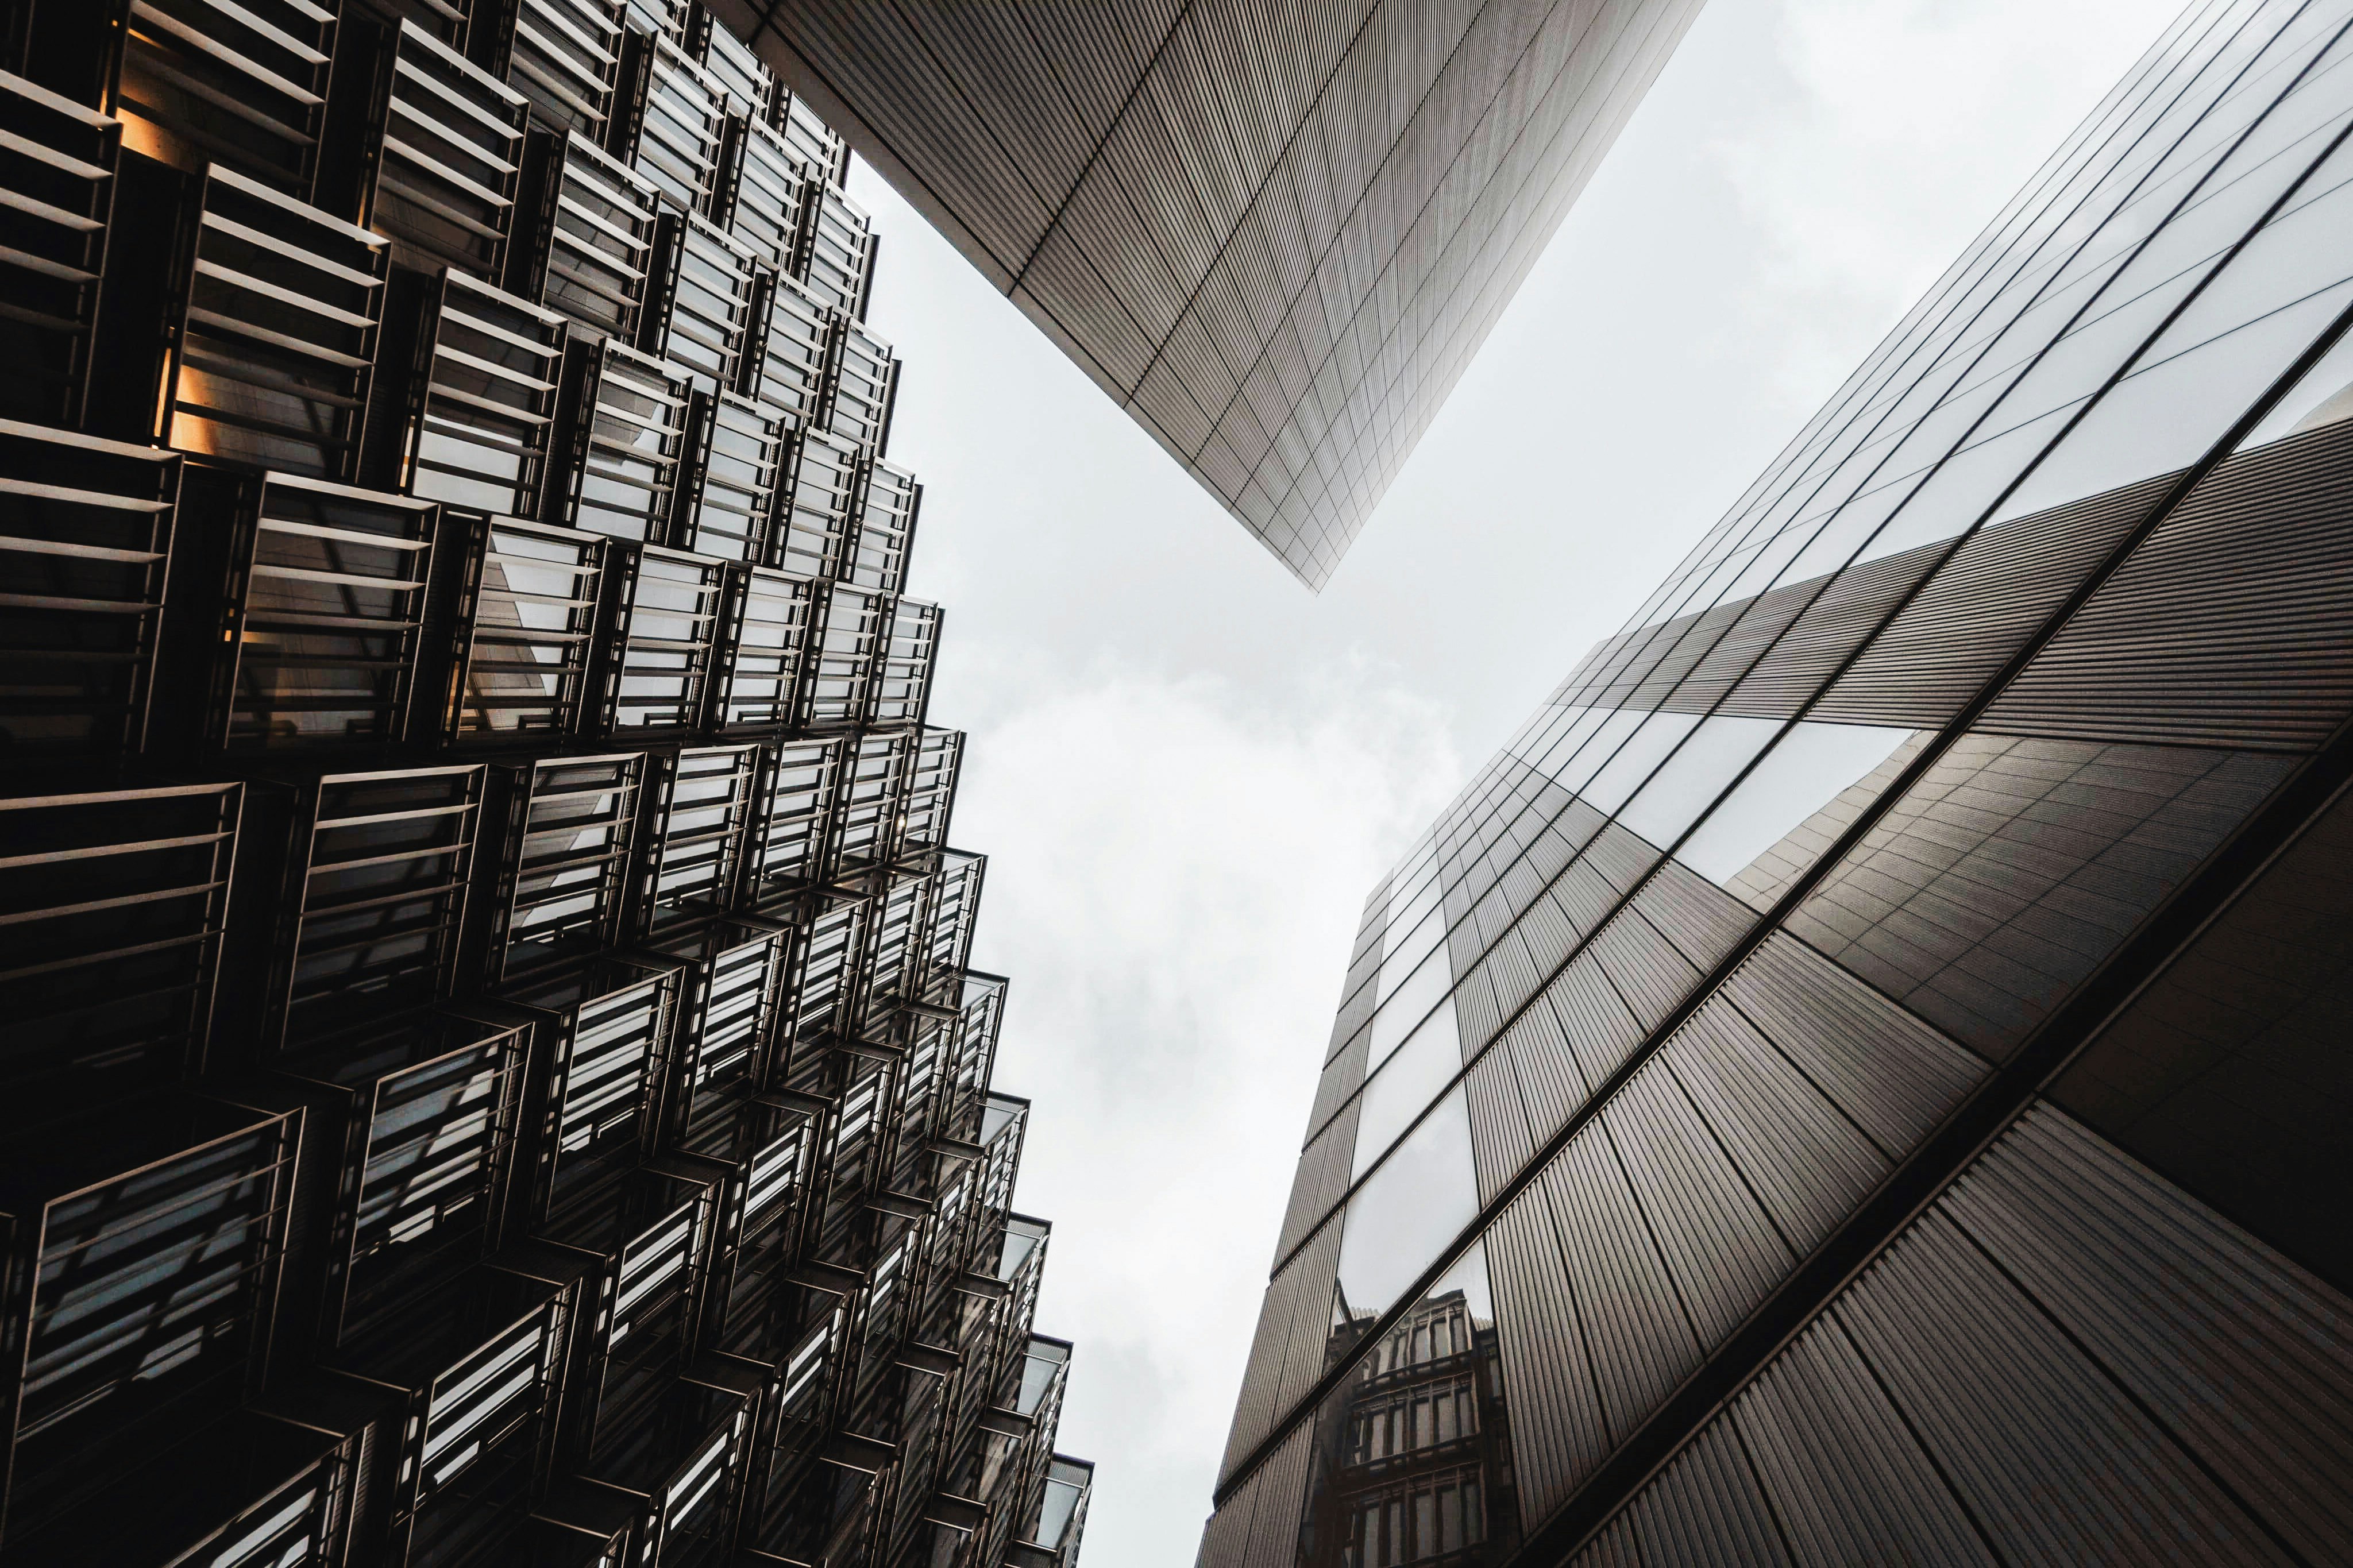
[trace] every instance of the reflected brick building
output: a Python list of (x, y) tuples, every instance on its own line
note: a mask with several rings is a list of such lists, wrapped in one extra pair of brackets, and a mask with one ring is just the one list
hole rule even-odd
[(1029, 1108), (991, 1082), (1006, 982), (967, 963), (986, 862), (948, 839), (963, 739), (927, 720), (941, 612), (903, 592), (921, 488), (886, 456), (899, 359), (862, 324), (875, 249), (836, 135), (699, 7), (583, 0), (60, 4), (15, 0), (0, 38), (0, 1203), (9, 1261), (0, 1299), (0, 1564), (1064, 1565), (1074, 1562), (1092, 1468), (1052, 1452), (1071, 1347), (1032, 1331), (1050, 1227), (1009, 1208)]
[[(2353, 1170), (2348, 786), (2353, 775), (2353, 7), (2198, 0), (1620, 633), (1595, 648), (1367, 901), (1201, 1551), (1204, 1564), (2301, 1562), (2353, 1558)], [(1482, 1468), (1482, 1513), (1378, 1493), (1362, 1456), (1385, 1452), (1401, 1478), (1449, 1474), (1465, 1426), (1395, 1414), (1422, 1394), (1388, 1349), (1461, 1302), (1493, 1332), (1492, 1400), (1508, 1417), (1508, 1453)]]
[(1485, 5), (1462, 0), (1148, 0), (841, 5), (812, 0), (716, 0), (717, 15), (845, 132), (852, 145), (1301, 580), (1323, 585), (1697, 13), (1697, 0)]

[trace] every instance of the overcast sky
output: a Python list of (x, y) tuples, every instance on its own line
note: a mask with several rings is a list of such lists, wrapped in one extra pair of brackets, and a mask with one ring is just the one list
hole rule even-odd
[(997, 1084), (1036, 1101), (1016, 1205), (1055, 1225), (1038, 1327), (1078, 1342), (1060, 1447), (1099, 1462), (1084, 1558), (1097, 1568), (1178, 1568), (1192, 1562), (1350, 942), (1369, 887), (1592, 643), (1610, 633), (2173, 16), (2172, 0), (1712, 0), (1321, 596), (1312, 595), (868, 170), (852, 180), (883, 237), (871, 319), (906, 359), (891, 452), (927, 486), (910, 586), (947, 607), (932, 720), (970, 733), (953, 840), (991, 857), (973, 962), (1012, 978)]

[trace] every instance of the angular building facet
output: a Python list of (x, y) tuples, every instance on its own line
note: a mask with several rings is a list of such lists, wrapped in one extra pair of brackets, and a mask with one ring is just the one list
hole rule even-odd
[(1621, 631), (1594, 650), (1372, 895), (1351, 963), (1200, 1553), (1204, 1564), (2341, 1562), (2353, 1558), (2353, 5), (2198, 0)]
[(899, 356), (864, 325), (873, 237), (841, 193), (841, 142), (691, 0), (355, 0), (339, 15), (299, 0), (13, 0), (0, 38), (0, 1205), (8, 1262), (0, 1291), (0, 1564), (696, 1567), (761, 1563), (987, 1568), (1075, 1563), (1092, 1467), (1053, 1451), (1071, 1345), (1033, 1331), (1050, 1226), (1010, 1207), (1029, 1107), (992, 1082), (1007, 982), (968, 963), (987, 863), (949, 841), (964, 737), (928, 718), (941, 610), (904, 593), (922, 487), (886, 457)]
[(1697, 0), (1589, 0), (1577, 4), (1473, 5), (1462, 0), (1219, 0), (1215, 3), (836, 5), (807, 0), (715, 0), (716, 15), (846, 132), (851, 143), (1300, 579), (1322, 587), (1698, 10)]

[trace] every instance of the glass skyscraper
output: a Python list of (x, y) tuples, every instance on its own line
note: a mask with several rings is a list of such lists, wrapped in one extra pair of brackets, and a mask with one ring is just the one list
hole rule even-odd
[(844, 5), (815, 0), (713, 0), (713, 9), (792, 87), (837, 121), (853, 146), (1296, 576), (1314, 588), (1325, 582), (1699, 10), (1698, 0), (921, 0)]
[(2286, 0), (2200, 0), (2173, 26), (1620, 633), (1595, 648), (1367, 900), (1199, 1556), (1204, 1568), (1421, 1563), (2332, 1563), (2353, 1559), (2353, 5)]
[(1075, 1563), (1092, 1467), (1053, 1451), (1072, 1346), (1033, 1330), (1050, 1226), (1010, 1208), (1029, 1106), (992, 1083), (1007, 982), (968, 963), (987, 863), (949, 840), (964, 737), (929, 722), (941, 610), (904, 591), (922, 487), (887, 456), (899, 355), (864, 324), (875, 247), (837, 135), (691, 0), (11, 0), (0, 35), (0, 1565), (37, 1565), (1057, 1568)]

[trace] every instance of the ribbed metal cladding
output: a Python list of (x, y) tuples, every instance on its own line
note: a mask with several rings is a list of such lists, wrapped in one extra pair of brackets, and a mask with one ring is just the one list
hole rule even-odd
[[(1601, 1563), (1627, 1519), (1644, 1531), (1693, 1458), (1737, 1436), (1795, 1562), (1894, 1560), (1957, 1564), (2024, 1561), (2341, 1562), (2353, 1548), (2353, 1517), (2342, 1483), (2343, 1456), (2353, 1438), (2353, 1338), (2343, 1297), (2057, 1110), (2038, 1103), (1737, 1395), (1577, 1560)], [(1708, 1560), (1679, 1549), (1663, 1561)]]
[(2353, 1289), (2353, 1232), (2337, 1180), (2352, 1121), (2344, 1111), (2342, 1030), (2353, 986), (2353, 803), (2342, 798), (2310, 826), (2090, 1044), (2052, 1087), (2051, 1098), (2105, 1135), (2290, 1252), (2340, 1289)]
[(1323, 584), (1697, 9), (1689, 0), (1498, 5), (1355, 0), (1070, 7), (1050, 5), (855, 6), (808, 0), (724, 0), (716, 14), (803, 95), (1304, 583)]

